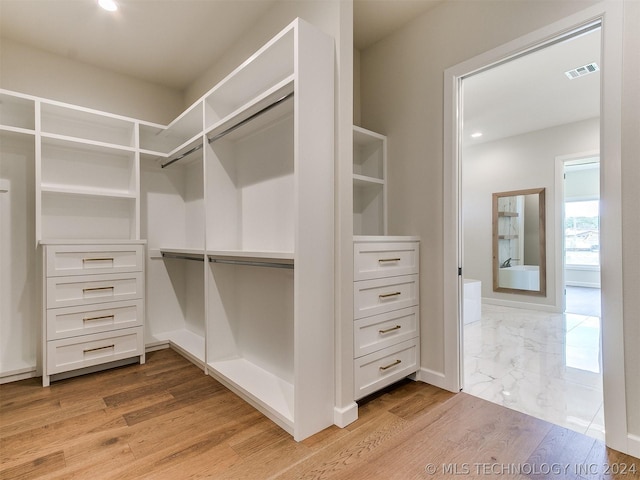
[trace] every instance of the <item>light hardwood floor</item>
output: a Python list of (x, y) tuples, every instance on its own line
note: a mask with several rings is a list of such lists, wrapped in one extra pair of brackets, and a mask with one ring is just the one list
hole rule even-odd
[[(199, 478), (232, 479), (418, 479), (441, 478), (607, 478), (640, 479), (640, 461), (606, 448), (600, 441), (462, 393), (456, 395), (425, 384), (405, 381), (361, 403), (358, 420), (343, 430), (333, 426), (299, 444), (257, 411), (173, 351), (163, 350), (148, 354), (146, 363), (56, 382), (49, 388), (42, 388), (37, 378), (0, 386), (0, 451), (1, 479), (176, 479)], [(626, 468), (625, 474), (612, 475)]]

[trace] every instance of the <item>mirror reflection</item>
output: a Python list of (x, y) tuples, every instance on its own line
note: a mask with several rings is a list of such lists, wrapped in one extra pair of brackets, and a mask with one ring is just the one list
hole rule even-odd
[(532, 189), (495, 193), (493, 195), (493, 291), (546, 296), (545, 212), (545, 188)]

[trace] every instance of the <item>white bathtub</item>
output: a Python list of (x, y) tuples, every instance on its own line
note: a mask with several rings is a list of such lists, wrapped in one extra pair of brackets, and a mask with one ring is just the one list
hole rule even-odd
[(518, 265), (499, 269), (499, 286), (505, 288), (512, 288), (517, 289), (538, 291), (540, 288), (540, 281), (539, 266), (531, 265)]
[(481, 320), (481, 281), (473, 279), (465, 278), (463, 285), (463, 296), (464, 300), (463, 307), (463, 318), (464, 324), (475, 322)]

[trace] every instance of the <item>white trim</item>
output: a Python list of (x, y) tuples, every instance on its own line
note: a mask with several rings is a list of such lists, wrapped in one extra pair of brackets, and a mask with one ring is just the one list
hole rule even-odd
[(628, 454), (637, 458), (640, 458), (640, 435), (628, 434)]
[(337, 406), (334, 407), (334, 424), (339, 427), (343, 428), (350, 424), (358, 419), (358, 404), (355, 402), (353, 402), (344, 407), (341, 408)]
[(530, 310), (540, 311), (552, 313), (562, 313), (561, 306), (531, 303), (518, 301), (508, 300), (492, 298), (482, 298), (482, 304), (493, 305), (515, 308)]
[(447, 379), (444, 373), (436, 371), (422, 367), (416, 373), (416, 380), (438, 387), (446, 390), (455, 391), (448, 388), (450, 383)]
[(601, 21), (602, 27), (601, 137), (601, 198), (608, 209), (601, 213), (603, 238), (601, 244), (602, 299), (603, 333), (604, 406), (607, 446), (627, 453), (631, 443), (628, 435), (624, 354), (622, 287), (621, 160), (622, 51), (623, 39), (623, 3), (614, 1), (605, 1), (447, 69), (444, 73), (444, 163), (443, 167), (444, 203), (444, 336), (445, 354), (444, 385), (459, 383), (462, 364), (460, 360), (461, 345), (460, 284), (457, 272), (462, 260), (460, 234), (461, 230), (459, 204), (460, 191), (459, 174), (459, 103), (458, 87), (463, 77), (537, 48), (586, 25)]

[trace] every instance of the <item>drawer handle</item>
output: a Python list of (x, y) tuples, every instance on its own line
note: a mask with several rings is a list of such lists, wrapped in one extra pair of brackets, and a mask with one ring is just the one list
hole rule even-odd
[(384, 299), (382, 298), (387, 298), (395, 296), (397, 296), (401, 295), (401, 292), (393, 292), (391, 293), (381, 294), (380, 293), (379, 298)]
[(388, 262), (397, 262), (401, 260), (401, 258), (390, 258), (386, 259), (379, 259), (378, 261), (379, 263)]
[(399, 358), (392, 363), (388, 365), (379, 367), (380, 371), (384, 371), (401, 363), (401, 361)]
[(108, 261), (113, 262), (115, 258), (111, 257), (96, 257), (94, 258), (83, 258), (83, 263), (94, 262), (103, 262)]
[(84, 349), (83, 352), (83, 353), (87, 353), (101, 350), (113, 348), (115, 347), (115, 344), (110, 344), (112, 345), (107, 345), (105, 346), (88, 349)]
[(110, 319), (112, 320), (114, 319), (114, 315), (112, 314), (113, 315), (108, 315), (92, 317), (87, 317), (83, 318), (83, 321), (86, 322), (98, 320)]
[(106, 287), (97, 287), (87, 288), (83, 288), (83, 293), (96, 291), (107, 290), (112, 290), (112, 291), (116, 288), (113, 286), (108, 286)]
[(398, 330), (402, 328), (400, 325), (397, 325), (395, 326), (387, 329), (379, 330), (380, 335), (381, 334), (385, 334), (393, 331)]

